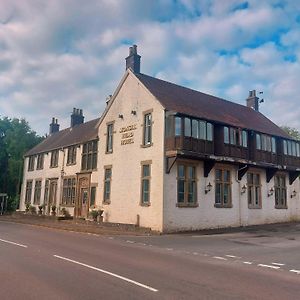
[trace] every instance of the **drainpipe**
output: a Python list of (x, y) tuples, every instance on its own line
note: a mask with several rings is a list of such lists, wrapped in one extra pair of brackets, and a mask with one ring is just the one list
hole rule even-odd
[(62, 148), (59, 150), (63, 152), (63, 158), (61, 170), (60, 175), (61, 179), (60, 180), (60, 196), (58, 200), (58, 204), (57, 206), (58, 210), (57, 212), (59, 215), (60, 209), (61, 201), (63, 194), (63, 182), (65, 171), (64, 173), (65, 157), (65, 150), (66, 149)]
[(239, 203), (239, 225), (242, 226), (242, 219), (241, 212), (242, 214), (241, 201), (241, 183), (239, 179), (238, 181), (238, 175), (239, 171), (240, 171), (248, 167), (247, 165), (237, 170), (236, 174), (236, 178), (235, 179), (238, 184), (238, 191), (239, 199), (238, 197)]

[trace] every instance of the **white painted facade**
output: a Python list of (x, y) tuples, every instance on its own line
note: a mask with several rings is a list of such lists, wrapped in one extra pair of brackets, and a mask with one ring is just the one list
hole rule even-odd
[[(129, 69), (125, 74), (109, 103), (101, 119), (98, 130), (99, 134), (97, 169), (91, 173), (91, 184), (96, 187), (96, 199), (95, 206), (89, 209), (104, 209), (103, 222), (113, 222), (135, 224), (163, 232), (206, 229), (211, 228), (232, 227), (300, 220), (300, 200), (299, 179), (295, 180), (291, 187), (288, 183), (288, 176), (286, 172), (287, 184), (287, 209), (281, 209), (275, 208), (275, 194), (268, 196), (269, 191), (274, 185), (274, 178), (267, 184), (265, 169), (259, 168), (254, 170), (260, 173), (261, 183), (261, 208), (248, 208), (247, 191), (242, 193), (242, 187), (247, 185), (247, 178), (246, 174), (239, 182), (237, 178), (238, 167), (227, 162), (226, 166), (231, 170), (231, 184), (232, 208), (221, 208), (215, 207), (215, 170), (220, 165), (217, 163), (206, 178), (204, 177), (203, 164), (202, 160), (192, 161), (196, 166), (197, 194), (197, 207), (177, 207), (177, 166), (180, 161), (178, 159), (167, 174), (164, 145), (165, 137), (165, 109), (160, 103)], [(28, 156), (25, 160), (24, 176), (21, 197), (20, 209), (25, 211), (25, 192), (27, 180), (33, 180), (32, 195), (33, 202), (34, 184), (35, 180), (42, 179), (42, 189), (41, 194), (43, 199), (46, 178), (58, 178), (57, 201), (58, 213), (61, 209), (62, 187), (62, 177), (73, 176), (81, 172), (81, 164), (82, 144), (77, 149), (77, 164), (70, 166), (66, 165), (67, 148), (60, 150), (58, 168), (50, 168), (50, 151), (45, 157), (43, 170), (35, 170), (28, 173)], [(150, 204), (146, 205), (141, 205), (141, 163), (146, 161), (151, 165), (150, 188)], [(152, 144), (148, 147), (143, 147), (143, 125), (145, 112), (152, 112)], [(112, 171), (110, 195), (109, 203), (103, 203), (104, 191), (104, 171), (106, 167), (110, 167)], [(106, 153), (107, 125), (113, 123), (113, 153)], [(121, 128), (132, 126), (130, 138), (131, 142), (127, 144), (121, 143), (125, 139)], [(209, 192), (205, 193), (208, 182), (213, 186)], [(74, 214), (74, 207), (68, 207), (69, 213)], [(296, 192), (295, 196), (291, 198), (292, 192)]]

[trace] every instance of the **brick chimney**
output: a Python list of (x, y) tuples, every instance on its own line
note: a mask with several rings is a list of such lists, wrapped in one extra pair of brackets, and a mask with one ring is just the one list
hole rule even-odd
[(52, 120), (52, 122), (49, 127), (49, 133), (50, 135), (59, 131), (60, 124), (59, 126), (58, 121), (58, 120), (53, 117)]
[(82, 109), (79, 109), (73, 108), (73, 112), (71, 116), (71, 127), (73, 127), (80, 124), (84, 123), (84, 118)]
[(133, 46), (129, 48), (129, 55), (126, 59), (126, 71), (129, 67), (134, 73), (140, 73), (140, 62), (141, 56), (137, 54), (137, 47), (138, 46), (134, 45)]
[(256, 95), (256, 90), (251, 90), (250, 92), (249, 90), (249, 95), (247, 99), (246, 98), (247, 106), (248, 107), (249, 107), (255, 110), (255, 111), (259, 111), (259, 99)]

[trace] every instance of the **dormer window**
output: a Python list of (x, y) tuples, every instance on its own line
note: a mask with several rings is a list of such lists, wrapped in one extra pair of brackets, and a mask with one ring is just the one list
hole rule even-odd
[(283, 151), (284, 155), (286, 155), (296, 157), (300, 157), (300, 146), (298, 142), (287, 140), (283, 140)]
[(258, 134), (257, 132), (256, 137), (256, 149), (259, 150), (275, 153), (276, 153), (276, 141), (275, 137), (272, 137), (268, 135), (262, 134)]
[[(195, 119), (187, 118), (188, 117), (184, 118), (184, 136), (187, 137), (192, 137), (198, 139), (210, 141), (213, 141), (213, 126), (211, 123), (204, 121)], [(181, 119), (177, 117), (175, 119), (175, 130), (176, 132), (176, 122), (178, 122), (178, 134), (179, 132), (179, 123), (176, 119)]]

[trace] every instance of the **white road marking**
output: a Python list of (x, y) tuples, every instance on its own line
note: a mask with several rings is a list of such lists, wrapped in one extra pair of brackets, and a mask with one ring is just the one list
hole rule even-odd
[(280, 267), (278, 266), (268, 265), (262, 264), (258, 264), (258, 266), (263, 267), (274, 269), (280, 269)]
[(244, 264), (251, 265), (253, 264), (253, 262), (245, 261), (243, 261)]
[(293, 269), (291, 270), (288, 271), (298, 274), (296, 275), (300, 275), (300, 270), (296, 270)]
[(217, 256), (213, 256), (213, 258), (221, 260), (228, 260), (226, 258)]
[(197, 252), (193, 252), (193, 255), (198, 255), (198, 253)]
[(125, 242), (130, 243), (132, 244), (136, 242), (128, 240)]
[(21, 244), (16, 243), (11, 241), (0, 239), (1, 242), (2, 240), (2, 242), (14, 245), (25, 248), (29, 247), (28, 246)]
[(273, 265), (280, 266), (284, 266), (286, 264), (280, 263), (275, 263), (277, 262), (271, 264)]
[(173, 248), (166, 248), (166, 250), (171, 251), (173, 251)]
[(233, 255), (225, 255), (226, 257), (233, 258), (240, 258), (240, 257)]
[(105, 270), (89, 265), (73, 260), (68, 258), (56, 255), (52, 255), (55, 257), (59, 259), (74, 263), (88, 268), (94, 270), (111, 276), (122, 280), (133, 284), (149, 290), (153, 292), (158, 292), (158, 290), (154, 288), (149, 286), (133, 280)]

